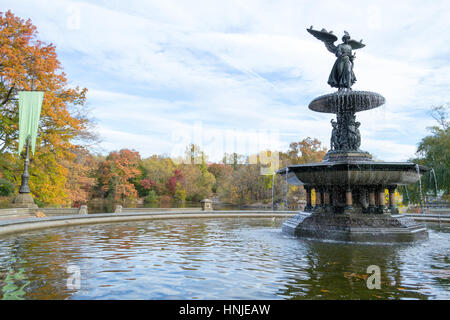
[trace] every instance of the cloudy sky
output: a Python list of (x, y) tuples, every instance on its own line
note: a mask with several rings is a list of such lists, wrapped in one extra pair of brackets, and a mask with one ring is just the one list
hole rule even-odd
[(213, 160), (219, 160), (224, 152), (248, 153), (264, 148), (286, 150), (290, 142), (300, 140), (308, 136), (318, 138), (329, 148), (332, 115), (312, 112), (306, 107), (314, 97), (334, 91), (326, 83), (335, 58), (321, 43), (304, 30), (313, 24), (316, 29), (326, 28), (341, 36), (346, 29), (356, 41), (362, 39), (366, 47), (357, 51), (354, 70), (358, 81), (352, 89), (376, 91), (386, 97), (386, 105), (377, 109), (358, 113), (357, 118), (361, 123), (362, 149), (371, 152), (376, 158), (388, 161), (403, 161), (413, 156), (418, 142), (429, 132), (425, 129), (435, 123), (429, 114), (430, 107), (450, 102), (450, 1), (332, 1), (194, 0), (90, 1), (0, 0), (0, 12), (10, 9), (18, 16), (31, 19), (38, 29), (40, 39), (56, 45), (58, 55), (71, 84), (89, 88), (88, 101), (102, 141), (99, 149), (104, 153), (122, 148), (133, 148), (145, 156), (164, 153), (175, 156), (191, 141), (201, 145)]

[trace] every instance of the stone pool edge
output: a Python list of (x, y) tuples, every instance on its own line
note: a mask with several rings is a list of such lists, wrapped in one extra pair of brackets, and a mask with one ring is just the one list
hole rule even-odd
[[(274, 211), (246, 210), (244, 211), (234, 210), (228, 211), (214, 211), (208, 212), (176, 211), (166, 212), (168, 211), (139, 213), (133, 212), (96, 214), (82, 215), (77, 214), (73, 215), (57, 216), (42, 218), (35, 217), (22, 219), (6, 220), (0, 221), (0, 236), (5, 235), (25, 232), (42, 229), (68, 226), (79, 225), (108, 223), (147, 220), (173, 219), (198, 218), (231, 218), (235, 217), (250, 218), (272, 218), (276, 217), (283, 218), (289, 218), (299, 213), (299, 211)], [(417, 221), (428, 222), (435, 222), (450, 223), (450, 216), (425, 214), (403, 214)]]
[(259, 218), (290, 217), (298, 213), (298, 211), (226, 211), (202, 213), (185, 211), (173, 212), (168, 213), (167, 211), (165, 212), (137, 213), (111, 213), (99, 214), (60, 216), (41, 218), (33, 218), (19, 219), (0, 221), (0, 236), (5, 235), (25, 232), (42, 229), (68, 226), (79, 225), (108, 223), (147, 220), (173, 219), (198, 218), (231, 218), (235, 217), (250, 218)]

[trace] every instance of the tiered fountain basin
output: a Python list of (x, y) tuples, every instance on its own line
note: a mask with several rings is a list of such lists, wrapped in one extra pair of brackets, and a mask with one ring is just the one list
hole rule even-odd
[[(355, 113), (379, 107), (385, 103), (385, 98), (380, 94), (368, 91), (354, 91), (350, 89), (341, 89), (336, 92), (317, 97), (309, 105), (309, 109), (318, 112), (336, 114), (337, 122), (332, 121), (331, 150), (327, 152), (322, 162), (290, 166), (277, 172), (285, 176), (289, 184), (303, 185), (306, 191), (307, 204), (304, 212), (300, 213), (283, 223), (283, 231), (296, 236), (351, 241), (410, 241), (427, 238), (428, 234), (425, 227), (412, 219), (399, 215), (395, 203), (395, 191), (398, 186), (416, 183), (428, 168), (407, 162), (385, 162), (373, 161), (370, 153), (360, 150), (361, 137), (358, 128), (360, 123), (356, 121)], [(315, 192), (315, 202), (313, 207), (312, 196)]]
[(322, 186), (371, 186), (375, 187), (382, 186), (386, 187), (391, 186), (404, 185), (416, 183), (421, 175), (430, 169), (423, 166), (412, 163), (404, 162), (386, 162), (364, 161), (337, 161), (331, 162), (312, 163), (299, 165), (292, 165), (287, 168), (283, 168), (277, 172), (284, 175), (288, 170), (288, 181), (293, 184), (310, 186), (312, 187), (321, 185)]
[[(394, 192), (398, 186), (416, 183), (428, 168), (411, 163), (363, 161), (324, 161), (326, 162), (295, 165), (279, 170), (278, 174), (287, 175), (287, 182), (294, 185), (303, 185), (307, 195), (307, 204), (305, 211), (287, 220), (283, 225), (283, 232), (300, 237), (327, 239), (347, 241), (374, 242), (380, 241), (405, 242), (428, 238), (426, 227), (410, 218), (399, 215), (395, 202)], [(312, 194), (314, 190), (316, 200), (313, 207)], [(388, 200), (386, 201), (386, 190), (388, 190)]]

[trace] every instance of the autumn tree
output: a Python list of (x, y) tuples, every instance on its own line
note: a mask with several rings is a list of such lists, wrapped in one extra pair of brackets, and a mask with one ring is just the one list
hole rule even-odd
[(168, 185), (169, 191), (176, 202), (184, 202), (186, 198), (186, 190), (185, 190), (183, 185), (184, 177), (180, 169), (176, 169), (174, 172), (173, 176), (169, 178), (167, 185)]
[(140, 179), (137, 185), (135, 183), (135, 186), (140, 196), (144, 197), (148, 195), (151, 190), (156, 186), (156, 184), (152, 179), (148, 178), (142, 178), (144, 179)]
[(17, 156), (18, 138), (18, 90), (39, 90), (45, 92), (38, 132), (36, 153), (33, 157), (30, 166), (30, 188), (38, 202), (50, 204), (70, 204), (70, 197), (66, 188), (68, 169), (64, 164), (77, 158), (74, 151), (94, 141), (95, 137), (92, 133), (92, 125), (88, 117), (88, 111), (85, 105), (87, 89), (69, 87), (66, 76), (57, 57), (55, 46), (44, 42), (37, 38), (38, 32), (30, 19), (24, 20), (14, 15), (11, 11), (0, 12), (0, 165), (6, 179), (14, 183), (18, 187), (23, 166), (23, 161)]
[(199, 164), (203, 161), (206, 161), (207, 157), (205, 154), (198, 145), (191, 143), (186, 146), (184, 153), (184, 156), (177, 159), (176, 160), (177, 163), (194, 164)]
[(239, 163), (240, 164), (245, 163), (245, 156), (243, 155), (238, 154), (235, 152), (233, 153), (225, 153), (222, 160), (222, 163), (226, 164), (230, 164), (233, 169), (236, 169)]
[(150, 157), (142, 160), (140, 166), (142, 172), (141, 179), (149, 179), (154, 185), (152, 187), (158, 195), (169, 195), (168, 180), (173, 176), (176, 169), (175, 163), (169, 158), (161, 156), (154, 155)]
[[(274, 189), (274, 202), (289, 202), (294, 209), (298, 200), (304, 199), (305, 193), (303, 187), (287, 185), (285, 178), (276, 174), (275, 177), (266, 174), (273, 171), (261, 169), (269, 169), (268, 159), (274, 158), (273, 151), (265, 150), (266, 159), (262, 159), (261, 154), (249, 155), (250, 163), (243, 164), (236, 161), (231, 161), (228, 167), (232, 174), (220, 175), (217, 184), (216, 190), (221, 200), (228, 203), (237, 204), (249, 204), (257, 202), (264, 203), (269, 203), (272, 199), (272, 184), (275, 180)], [(288, 151), (279, 153), (280, 166), (283, 167), (293, 164), (301, 164), (322, 161), (326, 151), (319, 140), (308, 137), (298, 142), (291, 143)], [(243, 159), (242, 155), (235, 154), (231, 159)], [(217, 172), (219, 167), (216, 165), (211, 167), (211, 172)], [(230, 159), (227, 155), (223, 159)]]
[(215, 181), (216, 181), (212, 188), (213, 193), (214, 192), (218, 192), (217, 191), (218, 186), (224, 184), (226, 180), (227, 179), (232, 176), (233, 171), (233, 167), (229, 165), (219, 163), (219, 164), (214, 163), (209, 165), (208, 164), (207, 170), (215, 177)]
[(131, 181), (141, 173), (138, 168), (139, 164), (140, 156), (138, 152), (125, 149), (123, 149), (118, 152), (116, 151), (110, 152), (100, 167), (100, 172), (99, 181), (102, 189), (105, 193), (105, 196), (115, 201), (133, 200), (137, 199), (138, 195), (134, 185)]
[(167, 188), (168, 186), (169, 192), (173, 195), (174, 195), (178, 187), (179, 189), (180, 185), (180, 184), (183, 180), (183, 175), (180, 169), (176, 169), (174, 172), (173, 176), (170, 177), (167, 183)]
[(186, 200), (193, 201), (199, 201), (212, 195), (212, 188), (215, 182), (215, 178), (211, 173), (206, 170), (201, 170), (201, 165), (189, 164), (181, 164), (179, 167), (183, 176), (182, 186), (186, 192)]
[(74, 160), (65, 160), (62, 164), (69, 170), (66, 179), (66, 189), (73, 206), (77, 207), (83, 204), (87, 204), (88, 201), (91, 195), (91, 191), (95, 184), (95, 171), (99, 166), (99, 159), (88, 152), (87, 150), (79, 149), (74, 152), (75, 156)]
[(294, 164), (303, 164), (315, 162), (321, 162), (327, 151), (322, 145), (318, 139), (308, 137), (298, 142), (294, 142), (290, 144), (290, 148), (285, 155), (284, 153), (282, 158), (284, 161), (283, 165)]

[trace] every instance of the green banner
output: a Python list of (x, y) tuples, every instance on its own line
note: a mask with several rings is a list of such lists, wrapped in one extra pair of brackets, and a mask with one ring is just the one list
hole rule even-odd
[(30, 136), (31, 148), (33, 155), (35, 151), (36, 140), (43, 98), (45, 92), (39, 91), (19, 91), (19, 153), (22, 152), (24, 146), (26, 142), (27, 137)]

